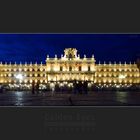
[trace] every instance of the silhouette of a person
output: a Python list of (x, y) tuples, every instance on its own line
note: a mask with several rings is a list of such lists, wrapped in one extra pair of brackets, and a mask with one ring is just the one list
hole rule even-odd
[(75, 79), (73, 84), (74, 88), (74, 94), (76, 94), (77, 90), (77, 83)]
[(84, 81), (83, 85), (84, 93), (87, 94), (88, 94), (88, 82), (86, 81)]
[(83, 86), (82, 81), (79, 81), (78, 86), (78, 90), (80, 94), (82, 94), (82, 90)]
[(37, 93), (39, 93), (39, 83), (40, 85), (39, 81), (37, 81), (36, 88)]
[(35, 92), (35, 83), (33, 79), (32, 86), (32, 94), (36, 93)]

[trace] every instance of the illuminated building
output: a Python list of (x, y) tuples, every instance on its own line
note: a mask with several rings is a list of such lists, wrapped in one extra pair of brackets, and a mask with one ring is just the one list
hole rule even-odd
[(104, 62), (103, 64), (96, 64), (96, 62), (93, 54), (91, 58), (87, 58), (85, 54), (83, 58), (82, 58), (77, 54), (77, 50), (74, 48), (66, 48), (64, 51), (64, 57), (62, 54), (60, 58), (58, 58), (56, 54), (54, 58), (49, 58), (49, 55), (47, 55), (46, 62), (46, 64), (36, 64), (38, 63), (32, 64), (33, 63), (27, 64), (28, 63), (22, 64), (1, 63), (0, 66), (0, 84), (18, 85), (18, 84), (23, 85), (23, 84), (27, 86), (31, 85), (33, 81), (36, 83), (38, 82), (42, 84), (51, 83), (49, 84), (55, 83), (59, 83), (61, 87), (62, 84), (63, 86), (63, 82), (69, 82), (69, 83), (75, 80), (79, 81), (79, 80), (83, 81), (87, 80), (90, 84), (95, 85), (112, 85), (118, 87), (118, 85), (124, 85), (139, 84), (140, 82), (140, 72), (136, 63), (133, 64), (119, 63), (118, 64), (109, 62), (108, 64)]

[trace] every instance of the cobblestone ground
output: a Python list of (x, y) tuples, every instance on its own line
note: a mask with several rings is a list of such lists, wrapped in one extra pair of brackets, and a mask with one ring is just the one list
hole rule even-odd
[(91, 92), (85, 95), (85, 94), (64, 93), (50, 92), (41, 92), (33, 94), (31, 92), (27, 91), (5, 91), (7, 92), (0, 93), (0, 106), (101, 106), (99, 105), (106, 106), (116, 106), (135, 105), (140, 105), (140, 92), (97, 92)]

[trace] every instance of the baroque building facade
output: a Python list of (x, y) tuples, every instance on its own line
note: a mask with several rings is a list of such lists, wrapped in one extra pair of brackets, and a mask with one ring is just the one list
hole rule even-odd
[(77, 54), (77, 49), (75, 48), (66, 48), (64, 51), (64, 55), (62, 55), (59, 59), (56, 54), (55, 57), (51, 59), (48, 54), (46, 60), (46, 64), (36, 64), (38, 63), (32, 64), (33, 63), (28, 64), (26, 63), (22, 64), (0, 63), (0, 83), (3, 84), (8, 85), (11, 87), (22, 86), (30, 88), (33, 82), (38, 83), (39, 82), (41, 86), (48, 84), (52, 85), (52, 86), (57, 83), (61, 86), (65, 84), (72, 86), (72, 81), (76, 80), (77, 82), (80, 81), (88, 81), (88, 85), (90, 86), (94, 85), (105, 86), (116, 86), (114, 87), (136, 85), (140, 83), (140, 71), (137, 65), (138, 64), (124, 63), (122, 65), (121, 61), (119, 64), (109, 62), (107, 65), (106, 63), (100, 64), (96, 64), (96, 61), (93, 54), (91, 58), (87, 58), (85, 54), (83, 58), (82, 57), (81, 59), (79, 54)]

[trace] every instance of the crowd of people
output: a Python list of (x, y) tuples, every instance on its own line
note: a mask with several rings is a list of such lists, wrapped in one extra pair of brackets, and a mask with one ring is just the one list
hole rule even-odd
[(32, 94), (35, 94), (35, 90), (38, 94), (39, 90), (39, 87), (40, 83), (38, 82), (35, 84), (34, 80), (32, 83)]
[[(73, 83), (73, 87), (72, 90), (74, 94), (88, 94), (88, 82), (87, 81), (81, 82), (83, 81), (77, 81), (75, 80), (71, 83)], [(33, 95), (36, 91), (37, 94), (39, 91), (39, 87), (40, 83), (39, 82), (35, 83), (33, 80), (32, 87), (32, 91)], [(57, 86), (57, 83), (54, 91), (61, 91), (60, 87)], [(68, 87), (67, 90), (68, 92)]]
[(82, 93), (87, 94), (88, 92), (88, 82), (86, 81), (82, 82), (82, 81), (77, 82), (75, 79), (73, 86), (74, 86), (74, 94), (80, 93), (78, 94), (84, 94)]

